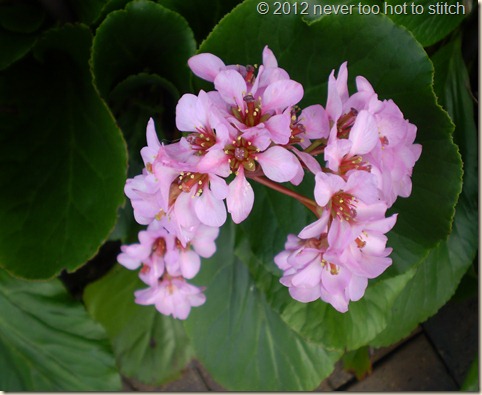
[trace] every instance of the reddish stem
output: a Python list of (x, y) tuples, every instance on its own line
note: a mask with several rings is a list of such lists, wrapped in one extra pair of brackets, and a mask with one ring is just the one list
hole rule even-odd
[(306, 197), (283, 186), (262, 176), (252, 176), (251, 174), (250, 178), (259, 183), (279, 192), (296, 199), (311, 211), (319, 218), (320, 214), (317, 210), (317, 206), (316, 202)]

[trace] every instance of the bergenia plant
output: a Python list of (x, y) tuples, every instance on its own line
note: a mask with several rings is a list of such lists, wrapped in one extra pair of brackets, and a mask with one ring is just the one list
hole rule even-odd
[[(421, 154), (422, 146), (414, 143), (417, 128), (406, 119), (393, 100), (380, 100), (370, 83), (361, 75), (356, 78), (357, 91), (350, 95), (348, 88), (348, 70), (346, 62), (341, 65), (336, 78), (334, 69), (329, 77), (326, 105), (316, 104), (304, 109), (297, 106), (303, 96), (303, 86), (290, 78), (288, 72), (280, 67), (274, 53), (265, 45), (260, 66), (227, 65), (214, 54), (204, 53), (190, 58), (188, 62), (194, 74), (214, 84), (214, 91), (183, 95), (176, 106), (176, 127), (185, 134), (179, 141), (162, 145), (157, 138), (152, 118), (147, 125), (147, 146), (141, 151), (145, 166), (142, 174), (127, 180), (125, 191), (130, 200), (138, 223), (150, 226), (139, 234), (140, 244), (124, 246), (118, 261), (129, 269), (136, 269), (142, 264), (139, 276), (150, 288), (136, 292), (136, 303), (154, 304), (159, 312), (181, 319), (187, 318), (190, 308), (205, 303), (202, 289), (185, 282), (198, 274), (201, 256), (208, 258), (216, 251), (215, 239), (227, 216), (224, 200), (234, 223), (239, 224), (250, 215), (256, 195), (248, 179), (294, 198), (314, 213), (317, 219), (300, 230), (298, 235), (288, 234), (284, 250), (272, 258), (282, 272), (280, 281), (297, 301), (310, 302), (320, 299), (342, 313), (348, 310), (350, 301), (356, 301), (363, 297), (369, 280), (381, 275), (392, 263), (386, 235), (395, 225), (397, 214), (385, 215), (398, 197), (410, 197), (412, 170)], [(311, 196), (304, 196), (282, 184), (299, 185), (305, 176), (315, 178), (315, 187)]]
[[(341, 360), (359, 363), (366, 372), (372, 350), (397, 344), (443, 307), (460, 288), (478, 279), (475, 261), (478, 248), (478, 164), (475, 107), (478, 49), (474, 42), (478, 12), (475, 0), (458, 1), (457, 14), (417, 14), (421, 10), (440, 9), (438, 0), (407, 1), (407, 14), (364, 13), (377, 8), (368, 0), (336, 5), (310, 1), (208, 0), (131, 0), (61, 1), (0, 1), (0, 381), (0, 390), (40, 392), (111, 391), (160, 388), (199, 362), (222, 389), (236, 391), (306, 391), (320, 388)], [(400, 9), (399, 1), (385, 1), (388, 9)]]

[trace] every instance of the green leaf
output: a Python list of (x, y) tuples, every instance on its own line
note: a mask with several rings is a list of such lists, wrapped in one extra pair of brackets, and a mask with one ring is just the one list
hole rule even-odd
[[(288, 71), (292, 79), (303, 83), (305, 93), (302, 106), (318, 103), (325, 104), (328, 77), (332, 69), (336, 69), (347, 59), (348, 64), (350, 87), (354, 85), (355, 76), (362, 75), (369, 80), (381, 99), (393, 99), (401, 109), (407, 119), (418, 127), (417, 141), (423, 145), (422, 155), (414, 170), (412, 196), (408, 199), (399, 199), (391, 211), (400, 213), (397, 224), (391, 233), (389, 243), (394, 249), (394, 264), (386, 274), (391, 276), (404, 272), (412, 265), (420, 261), (437, 242), (449, 234), (454, 212), (454, 206), (461, 189), (461, 160), (451, 136), (453, 127), (448, 117), (436, 103), (432, 87), (433, 68), (425, 52), (409, 33), (393, 24), (388, 18), (380, 15), (328, 15), (307, 25), (299, 15), (259, 15), (256, 10), (257, 1), (248, 0), (223, 19), (202, 45), (199, 52), (209, 52), (221, 57), (226, 64), (254, 64), (260, 62), (262, 49), (266, 44), (274, 51), (280, 66)], [(285, 210), (286, 222), (295, 222), (296, 214)], [(230, 45), (239, 37), (244, 37), (240, 45)]]
[(462, 391), (466, 391), (475, 392), (479, 391), (479, 375), (478, 360), (478, 356), (476, 356), (474, 360), (470, 366), (469, 371), (462, 385), (461, 390)]
[(207, 300), (204, 306), (193, 309), (185, 325), (191, 338), (198, 357), (216, 381), (229, 390), (238, 391), (281, 391), (312, 390), (333, 371), (334, 363), (342, 356), (340, 352), (327, 350), (317, 345), (307, 342), (287, 326), (267, 302), (264, 293), (258, 289), (247, 268), (234, 254), (235, 238), (232, 224), (225, 224), (217, 241), (218, 250), (212, 258), (203, 262), (200, 274), (196, 277), (197, 283), (207, 287), (206, 292)]
[(478, 224), (474, 219), (478, 216), (477, 145), (477, 135), (472, 108), (473, 104), (467, 88), (468, 77), (460, 50), (460, 40), (456, 39), (442, 48), (433, 58), (436, 72), (435, 76), (436, 88), (442, 103), (446, 106), (456, 124), (455, 136), (460, 143), (461, 150), (465, 165), (463, 190), (457, 205), (452, 232), (446, 241), (441, 241), (421, 264), (416, 274), (394, 305), (392, 317), (387, 328), (371, 344), (378, 347), (391, 344), (410, 333), (416, 325), (433, 315), (452, 297), (462, 277), (474, 260), (478, 246)]
[(82, 23), (88, 24), (92, 24), (100, 15), (103, 8), (110, 0), (69, 0), (65, 1), (70, 5), (70, 7), (76, 15), (76, 20)]
[(30, 51), (37, 41), (40, 29), (44, 23), (45, 19), (45, 13), (41, 5), (33, 1), (29, 2), (22, 2), (0, 3), (0, 71), (8, 67), (8, 66), (24, 57)]
[(178, 1), (174, 0), (157, 0), (157, 2), (168, 8), (177, 12), (187, 20), (194, 33), (196, 38), (199, 43), (210, 33), (212, 29), (223, 16), (234, 8), (238, 4), (242, 2), (242, 0), (211, 0), (208, 4), (203, 0)]
[(20, 34), (8, 31), (4, 29), (0, 28), (0, 70), (6, 69), (8, 66), (24, 57), (32, 48), (34, 46), (38, 36), (34, 34)]
[(71, 272), (91, 258), (106, 239), (115, 223), (117, 208), (122, 203), (126, 169), (126, 155), (125, 144), (112, 116), (93, 88), (88, 67), (88, 60), (91, 37), (87, 28), (80, 26), (67, 26), (61, 29), (49, 31), (35, 49), (36, 58), (30, 56), (0, 76), (0, 100), (2, 131), (0, 135), (0, 160), (2, 171), (0, 175), (0, 264), (9, 271), (25, 278), (50, 278), (65, 268)]
[(193, 356), (191, 345), (180, 322), (172, 318), (163, 316), (152, 306), (142, 306), (134, 304), (134, 290), (146, 287), (138, 278), (136, 273), (117, 265), (109, 274), (87, 287), (84, 293), (84, 300), (90, 314), (104, 326), (112, 343), (115, 355), (121, 372), (126, 376), (150, 385), (158, 385), (177, 377)]
[(45, 391), (49, 392), (62, 391), (117, 391), (121, 389), (121, 381), (115, 367), (114, 359), (103, 328), (88, 317), (82, 305), (71, 298), (57, 279), (47, 282), (31, 282), (12, 278), (4, 271), (0, 271), (0, 362), (0, 389), (10, 391)]
[[(356, 75), (363, 75), (370, 81), (381, 99), (393, 99), (407, 118), (418, 127), (418, 141), (423, 147), (422, 155), (414, 170), (412, 196), (408, 199), (399, 199), (390, 212), (399, 212), (397, 224), (389, 234), (389, 246), (393, 247), (393, 264), (378, 281), (371, 281), (364, 298), (350, 305), (349, 313), (341, 314), (323, 302), (303, 304), (288, 299), (287, 290), (282, 291), (274, 284), (279, 276), (273, 262), (273, 257), (282, 250), (287, 233), (297, 233), (314, 218), (304, 208), (273, 192), (256, 190), (253, 213), (242, 226), (250, 245), (244, 250), (252, 252), (243, 257), (243, 262), (248, 263), (255, 282), (264, 292), (269, 303), (289, 326), (305, 338), (328, 347), (355, 349), (367, 343), (385, 328), (388, 323), (394, 301), (415, 272), (415, 266), (424, 259), (432, 248), (450, 233), (455, 203), (461, 188), (461, 160), (451, 136), (453, 128), (449, 118), (436, 102), (432, 86), (433, 67), (425, 52), (409, 33), (395, 25), (387, 17), (370, 15), (329, 15), (307, 24), (297, 15), (259, 15), (256, 11), (257, 2), (248, 0), (223, 19), (201, 46), (200, 52), (209, 52), (221, 57), (226, 64), (259, 64), (263, 47), (267, 45), (274, 51), (280, 66), (287, 70), (292, 78), (304, 84), (305, 94), (302, 105), (325, 103), (328, 77), (332, 69), (337, 69), (343, 61), (348, 60), (349, 84), (352, 89)], [(313, 193), (312, 181), (308, 181), (296, 190), (311, 198)], [(242, 35), (243, 39), (239, 46), (229, 45)]]
[(22, 33), (33, 33), (39, 29), (43, 23), (45, 18), (45, 13), (41, 5), (36, 2), (30, 2), (17, 2), (0, 4), (0, 27), (11, 32)]
[(344, 354), (343, 359), (342, 357), (344, 369), (355, 374), (358, 381), (363, 379), (372, 372), (372, 364), (370, 359), (369, 348), (366, 346), (353, 351)]
[[(305, 304), (292, 299), (288, 293), (288, 289), (279, 283), (279, 275), (270, 273), (274, 264), (273, 259), (265, 261), (261, 260), (250, 248), (249, 243), (250, 238), (238, 231), (239, 237), (236, 253), (243, 263), (247, 264), (254, 280), (259, 289), (266, 295), (266, 299), (269, 304), (293, 330), (300, 334), (304, 339), (324, 346), (330, 349), (354, 350), (366, 344), (386, 327), (393, 303), (416, 270), (412, 269), (401, 275), (386, 279), (373, 284), (368, 288), (364, 296), (359, 302), (351, 302), (349, 312), (341, 314), (328, 304), (320, 301)], [(262, 205), (271, 219), (273, 227), (279, 226), (277, 233), (283, 233), (284, 226), (278, 221), (279, 211), (277, 214), (271, 209), (275, 196), (271, 196), (269, 191), (264, 193), (269, 197), (263, 199), (264, 192), (256, 190), (257, 198), (261, 197)], [(263, 218), (259, 222), (255, 219), (250, 221), (261, 229)]]
[(140, 0), (129, 3), (124, 10), (112, 11), (97, 29), (93, 45), (92, 56), (92, 63), (96, 84), (102, 96), (107, 99), (112, 89), (131, 75), (135, 75), (141, 73), (156, 74), (175, 85), (181, 91), (188, 91), (190, 74), (187, 67), (187, 60), (193, 53), (195, 49), (195, 43), (191, 29), (184, 19), (178, 14), (150, 1)]
[(403, 1), (405, 0), (386, 0), (380, 10), (384, 12), (397, 24), (405, 27), (412, 32), (416, 39), (425, 47), (432, 45), (441, 40), (456, 28), (461, 23), (472, 8), (470, 1), (452, 0), (445, 1), (431, 0)]

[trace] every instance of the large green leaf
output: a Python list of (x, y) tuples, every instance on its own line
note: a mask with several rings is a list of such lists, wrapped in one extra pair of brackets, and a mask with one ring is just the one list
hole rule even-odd
[(285, 324), (268, 303), (264, 294), (256, 285), (246, 266), (235, 255), (235, 236), (232, 224), (228, 224), (223, 227), (217, 242), (218, 250), (214, 257), (203, 262), (200, 274), (196, 278), (196, 283), (207, 287), (206, 292), (207, 299), (206, 304), (193, 310), (185, 324), (189, 334), (192, 338), (197, 357), (201, 360), (215, 380), (229, 390), (240, 391), (281, 391), (312, 390), (333, 371), (334, 364), (341, 356), (341, 352), (327, 350), (320, 346), (307, 342)]
[[(250, 64), (259, 63), (261, 51), (266, 44), (273, 50), (281, 66), (289, 72), (291, 77), (304, 85), (305, 95), (302, 104), (325, 103), (328, 74), (347, 59), (351, 88), (356, 75), (363, 75), (370, 81), (382, 99), (391, 98), (397, 103), (408, 119), (418, 127), (418, 140), (423, 146), (422, 155), (414, 170), (412, 196), (408, 199), (399, 199), (390, 212), (399, 212), (397, 224), (389, 236), (389, 246), (393, 247), (393, 264), (378, 282), (372, 282), (362, 300), (351, 304), (349, 313), (341, 314), (322, 302), (303, 304), (287, 300), (287, 292), (274, 285), (279, 275), (274, 267), (273, 258), (283, 247), (287, 233), (298, 233), (303, 226), (314, 220), (304, 207), (275, 192), (256, 189), (253, 214), (241, 225), (249, 243), (241, 252), (251, 250), (242, 260), (249, 265), (255, 282), (266, 295), (267, 300), (289, 325), (304, 337), (330, 347), (356, 349), (372, 339), (387, 326), (393, 302), (415, 271), (415, 266), (422, 261), (433, 247), (450, 233), (455, 203), (461, 188), (461, 160), (451, 136), (453, 127), (447, 115), (436, 103), (432, 85), (433, 67), (425, 52), (409, 33), (395, 25), (387, 17), (368, 15), (329, 15), (307, 24), (297, 15), (258, 15), (255, 1), (246, 1), (220, 22), (200, 48), (200, 52), (210, 52), (219, 56), (228, 64)], [(298, 190), (312, 198), (313, 183), (308, 180)], [(228, 45), (242, 35), (243, 39), (237, 46)]]
[(189, 74), (187, 66), (187, 60), (193, 53), (195, 49), (195, 43), (192, 31), (184, 19), (179, 14), (150, 1), (140, 0), (129, 3), (125, 9), (112, 12), (108, 15), (96, 31), (92, 53), (92, 63), (96, 84), (102, 96), (108, 100), (111, 89), (131, 75), (142, 73), (157, 74), (172, 83), (181, 91), (187, 91), (189, 87)]
[(446, 1), (428, 0), (407, 1), (401, 0), (386, 0), (381, 7), (381, 11), (386, 13), (394, 22), (405, 27), (412, 32), (416, 39), (425, 47), (435, 44), (446, 36), (459, 25), (471, 10), (471, 1), (450, 0)]
[[(391, 211), (400, 213), (395, 229), (391, 232), (390, 244), (394, 249), (394, 264), (388, 273), (392, 275), (405, 271), (412, 264), (421, 260), (438, 241), (448, 235), (453, 217), (455, 203), (461, 188), (461, 160), (451, 137), (452, 126), (448, 117), (436, 103), (431, 85), (433, 68), (425, 52), (409, 33), (393, 24), (389, 19), (381, 15), (329, 15), (308, 24), (303, 21), (300, 15), (259, 15), (256, 11), (256, 1), (248, 0), (223, 19), (200, 48), (200, 52), (211, 52), (222, 58), (226, 64), (249, 64), (259, 63), (263, 47), (267, 45), (273, 50), (279, 61), (279, 65), (287, 70), (291, 77), (304, 85), (305, 95), (302, 104), (325, 103), (328, 76), (332, 69), (337, 69), (342, 62), (348, 60), (351, 87), (357, 75), (363, 75), (370, 81), (382, 99), (392, 98), (399, 106), (406, 117), (419, 128), (417, 140), (423, 145), (422, 155), (414, 170), (412, 196), (408, 199), (399, 199)], [(288, 222), (296, 221), (297, 212), (284, 211)], [(237, 46), (230, 45), (240, 37), (244, 37)]]
[(117, 207), (122, 203), (126, 169), (126, 152), (124, 140), (110, 113), (93, 88), (88, 67), (88, 60), (91, 37), (87, 28), (80, 26), (67, 26), (61, 29), (49, 31), (35, 49), (36, 57), (30, 56), (0, 76), (0, 108), (10, 110), (1, 112), (0, 155), (0, 265), (19, 276), (29, 278), (50, 278), (64, 269), (74, 270), (91, 258), (108, 236), (116, 221)]
[(454, 137), (460, 145), (465, 167), (463, 188), (457, 207), (452, 232), (446, 241), (441, 241), (421, 264), (416, 274), (394, 304), (391, 320), (385, 331), (380, 334), (372, 343), (376, 347), (390, 344), (409, 334), (417, 324), (424, 321), (439, 310), (453, 295), (462, 277), (474, 260), (478, 245), (478, 225), (476, 220), (478, 213), (478, 185), (477, 134), (474, 121), (473, 104), (468, 88), (468, 75), (461, 55), (460, 39), (451, 42), (436, 53), (433, 59), (435, 67), (435, 86), (441, 102), (451, 115), (456, 125)]
[(128, 377), (133, 378), (150, 385), (158, 385), (177, 376), (193, 356), (190, 343), (180, 322), (169, 317), (162, 316), (153, 306), (141, 306), (134, 303), (134, 290), (147, 287), (138, 278), (136, 273), (121, 267), (117, 266), (106, 276), (85, 288), (84, 299), (88, 310), (92, 316), (104, 326), (112, 343), (114, 351), (121, 372)]
[(52, 280), (48, 282), (31, 282), (13, 278), (4, 271), (0, 271), (0, 389), (10, 391), (63, 391), (116, 391), (121, 389), (121, 382), (115, 366), (115, 362), (103, 328), (87, 315), (82, 305), (71, 298), (58, 280)]

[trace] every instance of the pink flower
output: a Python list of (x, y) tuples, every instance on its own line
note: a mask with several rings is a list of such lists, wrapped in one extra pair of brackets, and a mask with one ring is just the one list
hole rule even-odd
[(301, 166), (297, 158), (285, 148), (278, 146), (269, 147), (270, 141), (264, 134), (254, 131), (240, 134), (235, 140), (225, 142), (224, 148), (213, 149), (205, 155), (198, 167), (203, 171), (209, 172), (216, 168), (226, 168), (230, 172), (235, 174), (234, 180), (230, 183), (226, 200), (228, 210), (231, 214), (234, 222), (239, 224), (250, 214), (254, 201), (254, 193), (246, 178), (246, 172), (255, 172), (259, 166), (265, 176), (276, 182), (286, 182), (295, 178)]
[(244, 78), (237, 72), (233, 70), (226, 70), (219, 73), (214, 81), (215, 87), (221, 97), (226, 104), (221, 110), (225, 112), (227, 118), (238, 130), (245, 131), (254, 128), (267, 134), (274, 143), (281, 144), (287, 144), (291, 135), (291, 107), (300, 101), (303, 95), (303, 89), (300, 83), (287, 79), (277, 80), (262, 88), (257, 83), (264, 69), (260, 67), (257, 79), (250, 89)]
[(154, 304), (156, 308), (160, 313), (168, 316), (172, 315), (175, 318), (183, 320), (187, 318), (192, 307), (203, 305), (206, 299), (201, 288), (197, 287), (186, 282), (184, 278), (178, 277), (165, 276), (162, 281), (155, 286), (135, 292), (135, 303), (143, 305), (150, 305)]
[(412, 185), (411, 178), (414, 165), (421, 155), (422, 148), (420, 144), (414, 144), (417, 128), (412, 124), (405, 120), (399, 108), (390, 100), (381, 102), (380, 110), (374, 114), (374, 117), (379, 136), (376, 147), (366, 156), (366, 160), (370, 162), (376, 169), (378, 183), (382, 198), (386, 201), (389, 207), (393, 204), (398, 196), (407, 197), (411, 194)]
[[(250, 65), (246, 66), (234, 65), (230, 65), (226, 66), (224, 62), (218, 57), (209, 53), (204, 53), (193, 56), (188, 60), (188, 64), (193, 73), (199, 77), (212, 83), (220, 72), (226, 70), (233, 70), (239, 73), (250, 87), (255, 82), (255, 73), (256, 67)], [(261, 67), (266, 70), (258, 84), (261, 88), (276, 80), (289, 79), (288, 73), (284, 70), (278, 67), (278, 63), (276, 58), (272, 51), (266, 45), (262, 52), (263, 63)]]
[(329, 222), (328, 238), (332, 248), (342, 249), (357, 237), (359, 232), (357, 224), (357, 209), (360, 203), (367, 205), (373, 205), (378, 203), (378, 192), (373, 175), (362, 171), (353, 171), (348, 177), (347, 181), (337, 175), (320, 172), (316, 174), (316, 181), (314, 195), (317, 204), (324, 209), (319, 219), (313, 223), (307, 226), (300, 232), (299, 237), (304, 238), (318, 237), (321, 233), (325, 232)]
[(126, 195), (130, 199), (134, 212), (134, 216), (138, 224), (147, 225), (153, 221), (156, 217), (160, 218), (164, 214), (163, 207), (163, 199), (158, 182), (155, 176), (144, 171), (143, 174), (136, 176), (132, 179), (127, 179), (124, 191)]
[(290, 295), (295, 299), (305, 303), (320, 299), (330, 304), (340, 312), (347, 312), (349, 302), (359, 300), (364, 294), (367, 284), (367, 279), (363, 277), (354, 275), (350, 270), (332, 263), (325, 259), (325, 255), (328, 245), (326, 234), (307, 240), (300, 239), (290, 234), (284, 250), (275, 257), (275, 263), (284, 272), (280, 282), (289, 288)]
[(330, 134), (329, 140), (324, 152), (328, 167), (343, 177), (351, 171), (362, 170), (375, 174), (381, 199), (385, 200), (390, 208), (398, 196), (407, 197), (411, 194), (411, 177), (413, 168), (421, 153), (421, 146), (414, 143), (416, 132), (416, 127), (408, 122), (394, 102), (390, 100), (380, 101), (372, 86), (365, 78), (360, 76), (356, 78), (357, 92), (349, 97), (347, 87), (347, 74), (346, 61), (340, 68), (337, 79), (332, 71), (330, 76), (328, 90), (327, 113), (333, 125)]
[(172, 315), (176, 318), (185, 319), (189, 313), (191, 307), (203, 304), (205, 300), (200, 288), (188, 284), (185, 280), (193, 278), (199, 271), (201, 262), (200, 257), (211, 257), (217, 249), (214, 242), (219, 233), (219, 229), (201, 225), (190, 234), (190, 242), (183, 244), (176, 236), (177, 225), (165, 217), (161, 220), (152, 222), (145, 231), (139, 233), (139, 243), (121, 247), (121, 252), (118, 257), (118, 262), (132, 271), (142, 265), (139, 275), (140, 279), (150, 287), (136, 292), (136, 303), (143, 304), (155, 304), (157, 309), (163, 314)]

